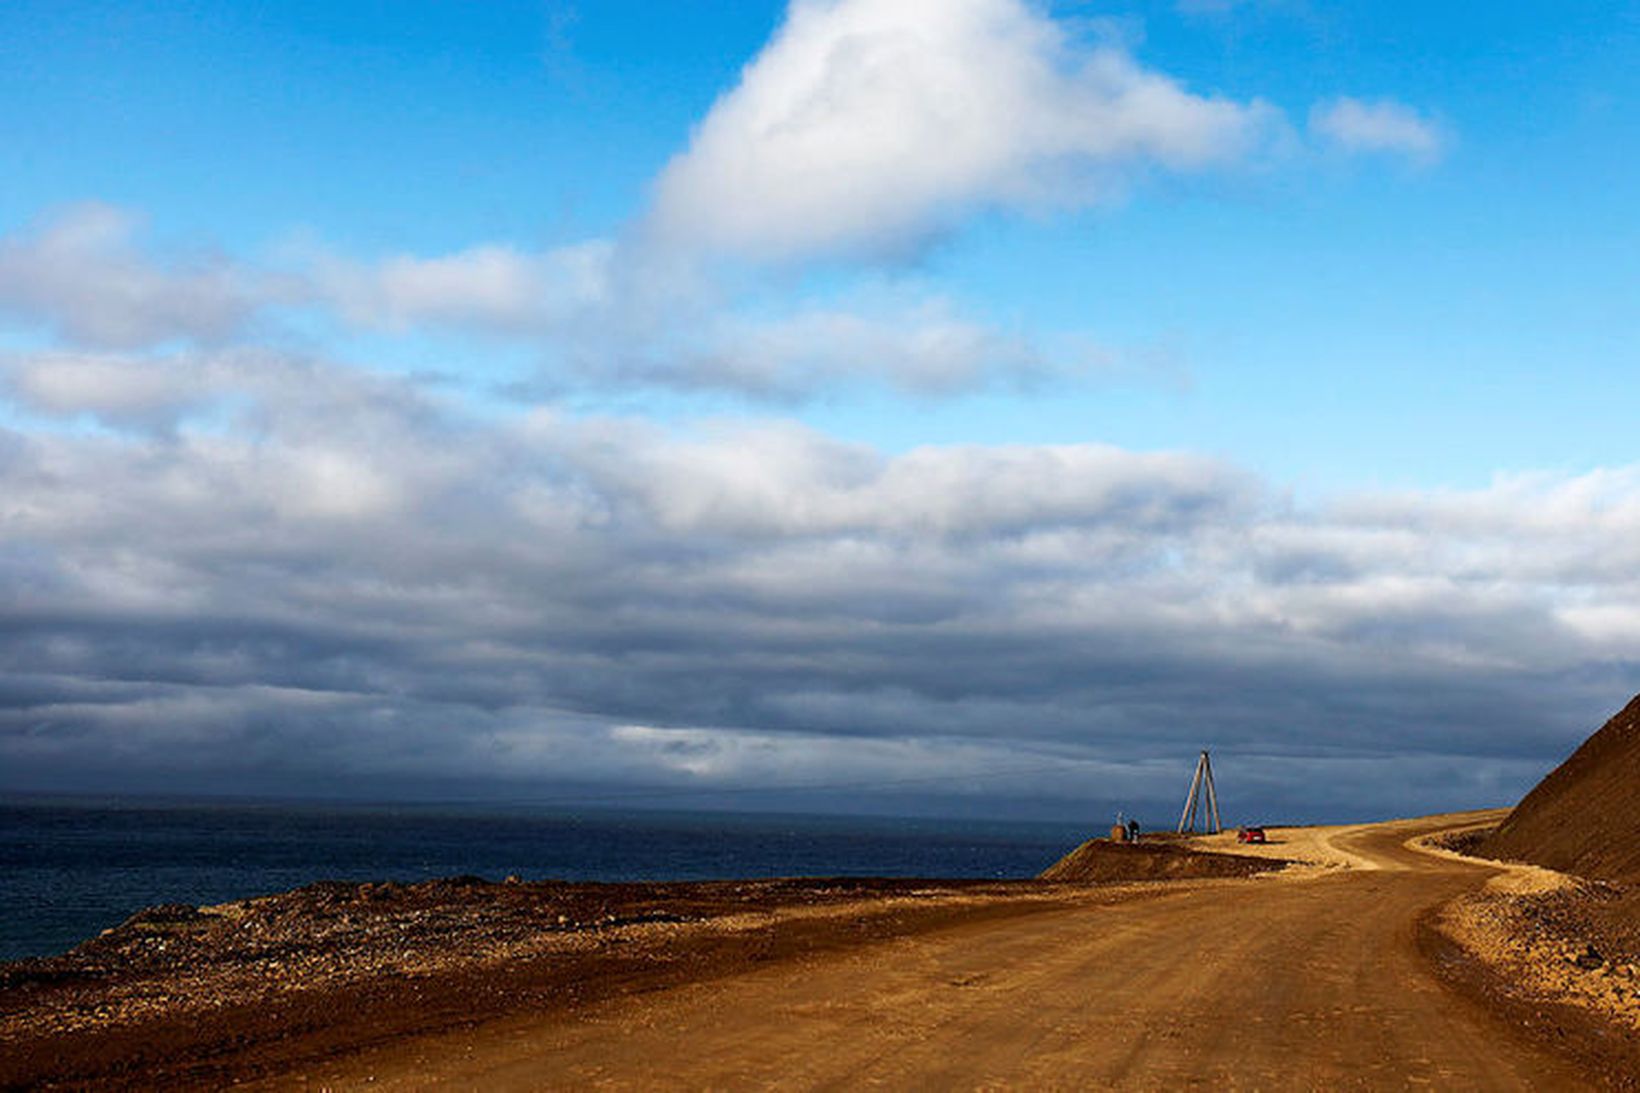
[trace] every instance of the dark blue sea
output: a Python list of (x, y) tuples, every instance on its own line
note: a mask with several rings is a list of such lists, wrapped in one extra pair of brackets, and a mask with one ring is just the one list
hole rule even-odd
[(828, 875), (1011, 878), (1033, 876), (1087, 836), (1080, 826), (1048, 823), (635, 811), (553, 811), (527, 808), (122, 802), (21, 799), (0, 800), (0, 961), (61, 952), (151, 904), (208, 904), (281, 891), (323, 879), (412, 881), (467, 873), (498, 880), (515, 873), (529, 880), (678, 880)]

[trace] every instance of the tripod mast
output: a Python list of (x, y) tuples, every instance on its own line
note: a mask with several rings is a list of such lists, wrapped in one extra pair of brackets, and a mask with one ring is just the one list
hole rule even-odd
[(1210, 833), (1217, 833), (1222, 830), (1216, 793), (1208, 751), (1203, 750), (1200, 754), (1190, 785), (1183, 812), (1177, 829), (1179, 833), (1195, 832), (1199, 812), (1205, 813), (1201, 817), (1205, 825), (1211, 823)]

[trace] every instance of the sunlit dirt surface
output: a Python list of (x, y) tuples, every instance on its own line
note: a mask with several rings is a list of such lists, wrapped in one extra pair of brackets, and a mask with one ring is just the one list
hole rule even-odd
[(1270, 845), (1267, 852), (1290, 858), (1301, 847), (1315, 863), (1310, 870), (1225, 882), (1188, 882), (1134, 901), (1059, 909), (1008, 921), (965, 924), (613, 1002), (553, 1019), (523, 1019), (392, 1046), (273, 1083), (414, 1088), (431, 1083), (498, 1090), (556, 1085), (611, 1088), (999, 1088), (1404, 1088), (1569, 1089), (1620, 1081), (1622, 1063), (1553, 1051), (1500, 1010), (1444, 984), (1421, 922), (1428, 912), (1494, 875), (1485, 865), (1419, 852), (1407, 840), (1452, 822), (1445, 818), (1349, 828), (1305, 829)]

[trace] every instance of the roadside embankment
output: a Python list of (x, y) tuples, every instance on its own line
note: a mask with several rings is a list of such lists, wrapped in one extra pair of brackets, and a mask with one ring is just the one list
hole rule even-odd
[(1424, 841), (1425, 853), (1470, 854), (1469, 861), (1485, 861), (1499, 871), (1479, 890), (1456, 900), (1444, 909), (1439, 925), (1463, 950), (1493, 969), (1502, 990), (1518, 998), (1572, 1005), (1596, 1014), (1630, 1040), (1640, 1031), (1640, 795), (1640, 699), (1638, 695), (1587, 739), (1495, 825), (1460, 827)]
[(1527, 863), (1497, 861), (1464, 853), (1484, 844), (1489, 831), (1459, 831), (1412, 841), (1417, 850), (1496, 866), (1499, 871), (1477, 890), (1457, 897), (1441, 909), (1435, 924), (1463, 953), (1489, 970), (1492, 990), (1527, 1005), (1570, 1005), (1583, 1009), (1625, 1036), (1640, 1034), (1640, 890), (1609, 882), (1584, 879)]

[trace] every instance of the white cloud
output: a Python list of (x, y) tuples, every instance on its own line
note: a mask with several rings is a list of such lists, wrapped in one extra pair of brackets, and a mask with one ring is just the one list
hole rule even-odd
[(1416, 162), (1427, 163), (1437, 160), (1444, 151), (1447, 141), (1444, 133), (1437, 124), (1408, 106), (1386, 99), (1371, 102), (1345, 97), (1317, 104), (1311, 111), (1310, 126), (1312, 132), (1346, 151), (1358, 153), (1384, 153), (1402, 155)]
[[(0, 354), (0, 392), (35, 414), (59, 418), (90, 417), (111, 428), (164, 433), (186, 422), (205, 422), (219, 431), (230, 427), (250, 431), (268, 427), (270, 416), (281, 416), (287, 426), (315, 430), (407, 412), (407, 384), (369, 372), (340, 370), (319, 361), (268, 350), (237, 348), (217, 350), (194, 349), (161, 354), (60, 351)], [(237, 421), (219, 420), (223, 409), (237, 409)]]
[(632, 332), (621, 326), (596, 328), (576, 356), (581, 380), (594, 387), (646, 387), (730, 393), (757, 402), (793, 404), (876, 388), (921, 399), (940, 399), (988, 389), (1018, 390), (1085, 381), (1115, 370), (1114, 356), (1084, 338), (1064, 337), (1048, 342), (968, 316), (953, 300), (930, 292), (906, 288), (850, 294), (836, 301), (808, 303), (783, 311), (748, 306), (673, 315), (664, 326)]
[(1247, 153), (1273, 116), (1264, 105), (1193, 95), (1167, 76), (1143, 68), (1116, 46), (1080, 44), (1064, 27), (1018, 0), (793, 0), (785, 25), (699, 125), (687, 149), (659, 177), (650, 229), (674, 244), (765, 259), (799, 259), (819, 255), (883, 255), (916, 246), (977, 206), (1083, 203), (1113, 196), (1130, 170), (1148, 165), (1183, 170), (1224, 163)]
[(1241, 506), (1247, 482), (1214, 461), (1186, 455), (1130, 453), (1101, 445), (919, 448), (890, 459), (862, 446), (843, 444), (795, 424), (770, 423), (754, 427), (721, 427), (696, 440), (628, 424), (608, 434), (604, 422), (569, 428), (553, 419), (554, 435), (574, 445), (580, 470), (607, 495), (619, 496), (669, 532), (690, 534), (729, 530), (738, 535), (800, 538), (843, 535), (983, 535), (1096, 524), (1117, 524), (1135, 531), (1192, 522), (1223, 506)]
[[(925, 398), (1086, 379), (1110, 367), (1110, 355), (1083, 338), (1063, 337), (1052, 348), (964, 313), (957, 302), (909, 282), (814, 302), (726, 297), (697, 264), (596, 239), (542, 251), (490, 243), (443, 255), (396, 254), (372, 262), (349, 258), (317, 245), (292, 246), (267, 268), (215, 259), (197, 267), (165, 262), (137, 247), (131, 212), (89, 205), (64, 214), (38, 234), (0, 241), (0, 302), (28, 323), (52, 325), (69, 348), (5, 363), (13, 396), (49, 414), (68, 406), (109, 419), (162, 425), (213, 396), (224, 355), (214, 346), (255, 318), (287, 320), (304, 312), (328, 316), (346, 328), (415, 337), (439, 330), (536, 347), (550, 372), (528, 388), (710, 392), (788, 404), (874, 387)], [(192, 344), (195, 372), (185, 375), (188, 356), (176, 357), (162, 375), (138, 356), (107, 352), (171, 342)]]
[(171, 361), (159, 366), (140, 356), (78, 352), (48, 352), (0, 359), (0, 385), (19, 403), (37, 412), (57, 416), (91, 415), (110, 423), (130, 425), (169, 423), (210, 396), (214, 385), (207, 369), (194, 362)]
[(539, 336), (556, 330), (584, 314), (609, 304), (612, 243), (596, 240), (543, 252), (525, 252), (511, 246), (488, 244), (433, 258), (404, 254), (365, 264), (322, 252), (309, 256), (304, 273), (314, 295), (352, 325), (401, 333), (423, 327), (454, 327), (494, 334)]
[(221, 341), (238, 332), (267, 302), (289, 290), (272, 279), (254, 274), (217, 255), (193, 253), (158, 262), (135, 247), (137, 220), (126, 211), (95, 203), (66, 208), (30, 233), (0, 239), (0, 310), (49, 328), (74, 343), (98, 348), (133, 349), (178, 339)]
[(887, 311), (811, 308), (774, 320), (731, 319), (721, 326), (717, 344), (694, 363), (692, 382), (773, 398), (802, 399), (864, 383), (881, 383), (906, 394), (933, 398), (998, 386), (1019, 387), (1066, 377), (1076, 366), (1052, 361), (1023, 334), (1009, 334), (961, 315), (951, 302), (937, 296), (911, 300)]

